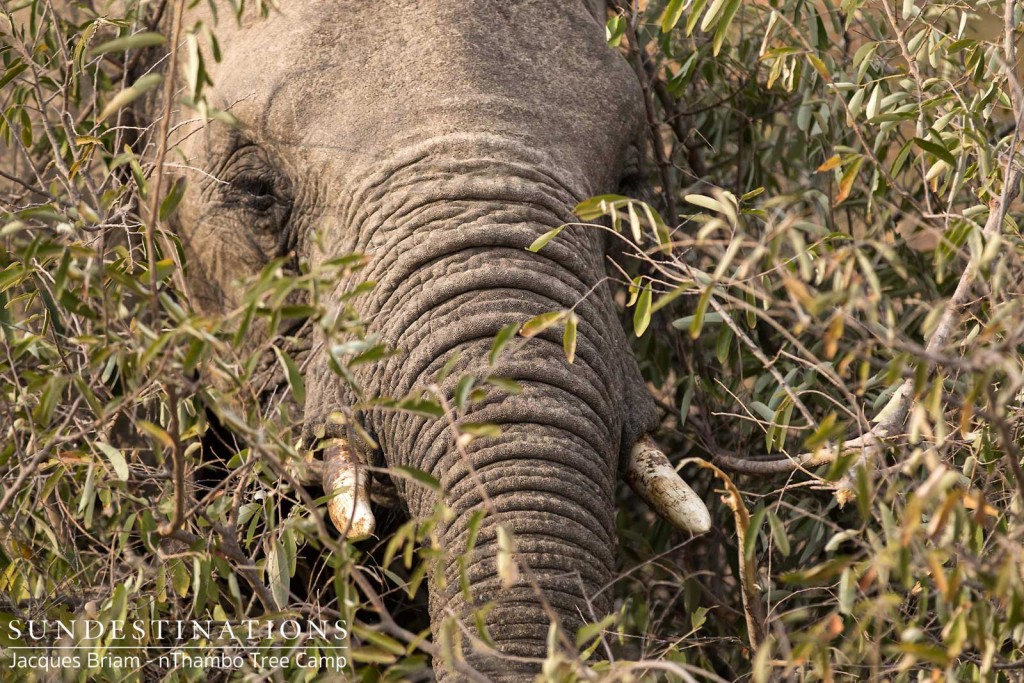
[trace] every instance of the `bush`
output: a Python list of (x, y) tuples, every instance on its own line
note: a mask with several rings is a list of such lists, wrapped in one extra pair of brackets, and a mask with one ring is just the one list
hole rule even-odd
[[(1024, 663), (1021, 412), (1022, 240), (1018, 229), (1022, 92), (1016, 70), (1021, 9), (1014, 2), (924, 2), (671, 0), (611, 9), (606, 37), (633, 64), (647, 97), (649, 191), (594, 198), (576, 208), (581, 221), (616, 228), (627, 246), (620, 292), (642, 367), (666, 414), (662, 437), (706, 492), (717, 522), (708, 538), (683, 538), (624, 495), (619, 519), (622, 571), (615, 585), (618, 611), (579, 637), (591, 674), (599, 680), (886, 679), (1013, 680)], [(351, 662), (346, 674), (366, 680), (416, 678), (429, 664), (425, 625), (397, 605), (415, 601), (439, 557), (432, 521), (401, 524), (376, 549), (340, 542), (322, 521), (315, 468), (299, 444), (294, 403), (304, 394), (299, 362), (278, 338), (252, 349), (242, 342), (248, 328), (303, 317), (358, 339), (334, 350), (337, 373), (387, 352), (364, 338), (354, 310), (329, 315), (317, 297), (323, 283), (364, 263), (357, 254), (299, 274), (273, 263), (253, 285), (247, 304), (222, 321), (192, 311), (181, 276), (184, 252), (166, 226), (183, 188), (167, 176), (166, 126), (146, 127), (132, 117), (132, 103), (166, 90), (159, 66), (146, 61), (167, 42), (158, 15), (181, 7), (128, 4), (119, 15), (29, 1), (0, 13), (0, 197), (0, 323), (4, 350), (0, 366), (0, 623), (29, 618), (160, 619), (327, 618), (346, 622), (345, 633), (304, 640), (270, 633), (260, 644), (284, 654), (328, 652), (340, 639)], [(193, 85), (186, 102), (201, 116), (224, 116), (203, 102), (204, 60), (217, 58), (214, 26), (186, 26), (180, 63)], [(451, 408), (435, 396), (397, 397), (389, 407), (450, 417)], [(552, 653), (545, 680), (587, 680), (582, 664)], [(143, 676), (110, 662), (75, 675), (84, 680)], [(204, 672), (157, 661), (152, 675), (205, 680)], [(195, 638), (196, 652), (213, 654), (209, 639)], [(306, 675), (294, 660), (281, 677)], [(424, 486), (438, 485), (421, 473), (406, 472)], [(0, 628), (0, 647), (16, 643)]]

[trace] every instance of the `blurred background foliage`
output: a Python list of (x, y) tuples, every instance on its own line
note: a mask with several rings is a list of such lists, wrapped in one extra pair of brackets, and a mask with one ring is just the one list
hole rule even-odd
[[(613, 586), (619, 611), (578, 635), (579, 658), (552, 652), (544, 680), (1017, 680), (1024, 669), (1024, 564), (1021, 523), (1022, 251), (1019, 218), (1021, 92), (1017, 53), (1024, 7), (1009, 1), (668, 0), (611, 6), (605, 33), (644, 84), (648, 118), (645, 171), (622, 194), (595, 198), (576, 207), (581, 221), (613, 226), (622, 236), (620, 300), (645, 375), (665, 414), (660, 438), (707, 499), (716, 523), (707, 537), (686, 539), (622, 490), (619, 517), (621, 575)], [(192, 312), (180, 279), (183, 251), (165, 227), (182, 195), (160, 121), (137, 121), (131, 104), (166, 89), (167, 21), (176, 3), (59, 5), (37, 1), (3, 2), (0, 15), (0, 433), (0, 623), (19, 618), (239, 619), (269, 614), (347, 620), (348, 679), (421, 681), (447, 644), (424, 641), (423, 580), (439, 559), (432, 523), (384, 519), (382, 540), (352, 546), (324, 526), (315, 465), (301, 447), (293, 406), (303, 400), (301, 357), (280, 337), (253, 349), (242, 342), (248, 327), (304, 318), (351, 340), (332, 349), (337, 373), (382, 355), (351, 310), (327, 313), (318, 297), (324, 281), (363, 265), (357, 254), (305, 273), (275, 262), (252, 286), (246, 305), (219, 321)], [(230, 117), (204, 105), (205, 62), (218, 59), (215, 26), (185, 26), (176, 62), (189, 85), (181, 100), (200, 117)], [(108, 669), (67, 673), (77, 680), (206, 680), (206, 672)], [(394, 398), (393, 407), (448, 418), (462, 406), (427, 395)], [(276, 638), (265, 642), (285, 652), (314, 651), (325, 642)], [(565, 324), (567, 352), (575, 327), (570, 313), (538, 324)], [(272, 676), (305, 681), (316, 673), (295, 666)], [(244, 6), (220, 3), (223, 21)], [(405, 472), (426, 487), (437, 484), (421, 473)]]

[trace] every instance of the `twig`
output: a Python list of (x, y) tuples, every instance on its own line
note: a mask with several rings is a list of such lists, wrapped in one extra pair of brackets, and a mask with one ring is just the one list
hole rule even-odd
[(766, 615), (759, 597), (759, 592), (756, 582), (756, 565), (746, 557), (746, 535), (750, 525), (750, 516), (739, 491), (728, 475), (715, 465), (698, 458), (688, 458), (680, 461), (679, 466), (692, 462), (713, 472), (722, 482), (726, 490), (722, 501), (733, 511), (737, 535), (738, 553), (739, 579), (749, 642), (752, 650), (756, 651), (765, 640), (764, 626), (766, 622)]
[(184, 455), (181, 447), (180, 430), (178, 424), (177, 413), (179, 408), (176, 391), (172, 385), (168, 383), (164, 386), (168, 397), (168, 432), (171, 442), (171, 471), (175, 506), (172, 518), (160, 527), (158, 531), (162, 536), (169, 536), (182, 527), (185, 519), (185, 501), (187, 493), (186, 484)]
[(157, 272), (154, 234), (159, 220), (159, 209), (161, 189), (166, 154), (176, 68), (177, 49), (180, 38), (184, 0), (176, 0), (169, 52), (167, 73), (164, 80), (163, 97), (164, 112), (160, 124), (157, 141), (157, 151), (153, 182), (150, 188), (150, 215), (145, 228), (145, 244), (147, 253), (154, 317), (158, 312), (158, 301), (157, 294), (159, 281)]

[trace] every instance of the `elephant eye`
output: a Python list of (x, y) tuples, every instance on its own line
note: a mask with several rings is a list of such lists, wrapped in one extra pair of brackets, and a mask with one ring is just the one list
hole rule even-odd
[(292, 182), (280, 164), (274, 160), (269, 151), (249, 141), (242, 140), (225, 161), (219, 176), (227, 182), (218, 185), (218, 200), (225, 217), (230, 217), (240, 227), (245, 229), (244, 238), (267, 258), (288, 254), (293, 250), (295, 233), (291, 219), (294, 199)]
[(279, 199), (273, 179), (264, 175), (242, 175), (232, 183), (240, 198), (254, 210), (262, 212), (268, 211), (278, 203)]
[(288, 178), (272, 160), (268, 151), (249, 141), (242, 140), (226, 160), (223, 176), (229, 181), (224, 188), (223, 199), (225, 203), (258, 215), (266, 215), (286, 213), (291, 203), (291, 185)]

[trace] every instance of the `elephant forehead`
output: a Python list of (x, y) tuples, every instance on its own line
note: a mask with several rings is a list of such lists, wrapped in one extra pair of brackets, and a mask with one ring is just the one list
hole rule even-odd
[(634, 77), (620, 57), (604, 45), (601, 28), (581, 3), (446, 0), (442, 2), (390, 3), (289, 3), (276, 15), (229, 29), (222, 39), (224, 58), (213, 74), (217, 99), (263, 139), (370, 157), (392, 153), (407, 141), (446, 133), (485, 132), (522, 138), (524, 143), (576, 161), (581, 166), (615, 163), (602, 150), (617, 150), (639, 120), (642, 103)]

